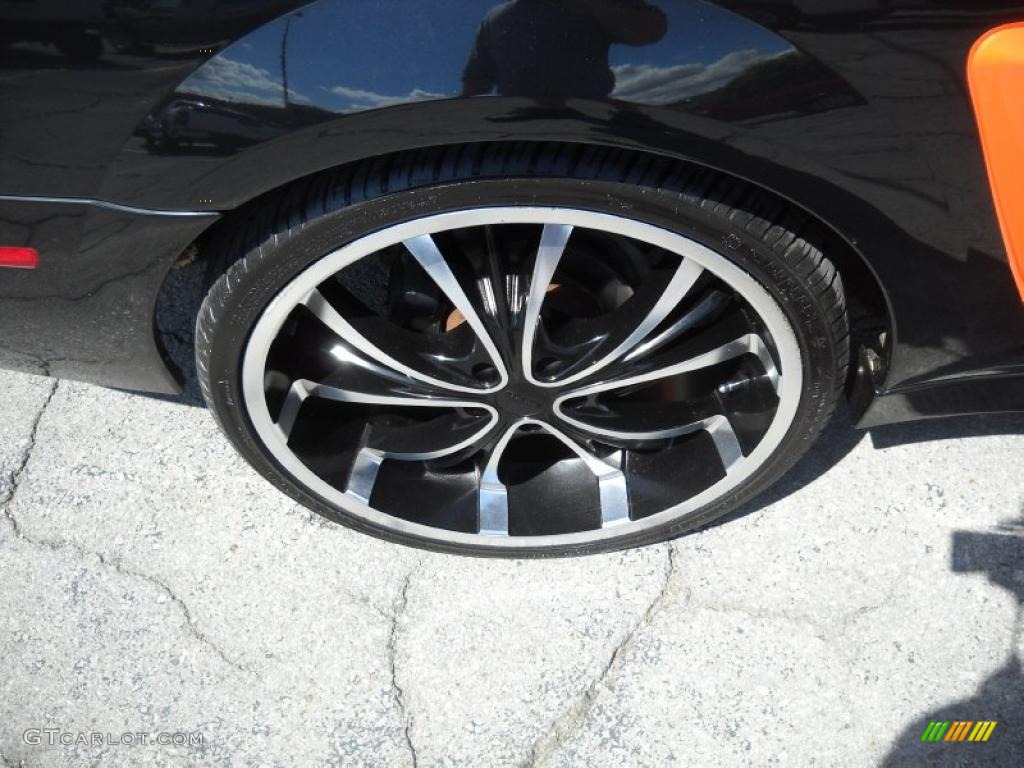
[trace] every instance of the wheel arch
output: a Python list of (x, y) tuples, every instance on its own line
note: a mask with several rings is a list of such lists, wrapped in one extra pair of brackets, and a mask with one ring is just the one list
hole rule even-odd
[[(884, 364), (884, 356), (891, 346), (895, 327), (888, 295), (870, 263), (856, 247), (837, 227), (811, 210), (781, 195), (772, 189), (707, 165), (682, 160), (663, 153), (620, 148), (610, 145), (563, 142), (521, 141), (488, 143), (487, 151), (495, 153), (559, 152), (565, 156), (565, 175), (571, 175), (573, 164), (583, 161), (599, 164), (600, 168), (634, 166), (639, 159), (674, 166), (696, 167), (725, 181), (733, 188), (737, 184), (772, 198), (784, 209), (795, 209), (819, 224), (824, 241), (817, 244), (839, 270), (847, 296), (851, 322), (851, 369), (846, 394), (858, 411), (868, 406), (864, 399), (871, 387), (858, 386), (870, 372), (857, 363), (869, 348)], [(205, 275), (200, 292), (195, 289), (201, 284), (193, 280), (193, 290), (183, 289), (173, 267), (167, 272), (155, 303), (154, 320), (158, 344), (166, 351), (162, 338), (181, 335), (167, 328), (160, 309), (185, 300), (190, 306), (177, 308), (178, 313), (188, 314), (193, 325), (206, 288), (227, 268), (222, 260), (228, 242), (263, 210), (279, 206), (283, 199), (324, 193), (317, 183), (329, 174), (348, 171), (369, 178), (382, 178), (386, 187), (390, 170), (417, 156), (433, 158), (439, 169), (447, 158), (456, 157), (466, 144), (458, 143), (409, 150), (370, 157), (290, 181), (253, 197), (232, 210), (227, 211), (191, 242), (179, 258), (177, 266), (197, 264)], [(165, 358), (182, 366), (182, 357), (164, 354)], [(737, 200), (721, 198), (715, 202), (737, 206)]]

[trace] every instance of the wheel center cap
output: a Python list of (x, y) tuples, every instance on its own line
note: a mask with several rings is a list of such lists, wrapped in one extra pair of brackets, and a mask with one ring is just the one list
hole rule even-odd
[(511, 416), (520, 417), (536, 416), (545, 413), (549, 406), (548, 399), (539, 393), (517, 388), (500, 391), (496, 397), (498, 408), (504, 413)]

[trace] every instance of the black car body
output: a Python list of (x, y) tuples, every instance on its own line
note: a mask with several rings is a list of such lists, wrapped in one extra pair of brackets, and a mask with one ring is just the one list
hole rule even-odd
[[(93, 61), (81, 62), (35, 42), (50, 28), (59, 43), (62, 18), (82, 25), (77, 3), (53, 3), (23, 40), (8, 40), (3, 55), (0, 202), (3, 244), (35, 246), (42, 256), (37, 271), (3, 274), (0, 303), (4, 366), (133, 389), (174, 392), (178, 385), (160, 347), (153, 320), (157, 294), (172, 264), (206, 229), (264, 192), (324, 168), (411, 148), (494, 140), (561, 141), (629, 147), (704, 163), (770, 188), (809, 209), (843, 236), (858, 260), (877, 333), (886, 332), (865, 425), (924, 415), (1024, 408), (1024, 317), (998, 233), (963, 69), (971, 45), (985, 30), (1024, 16), (1024, 6), (993, 2), (666, 2), (678, 39), (627, 51), (619, 70), (663, 81), (623, 85), (621, 99), (552, 108), (539, 106), (526, 96), (461, 99), (461, 64), (490, 2), (356, 4), (326, 0), (289, 14), (281, 2), (106, 2), (88, 26), (107, 31), (107, 49)], [(176, 151), (150, 152), (146, 143), (160, 144), (159, 125), (191, 105), (198, 112), (220, 110), (208, 142), (226, 151), (211, 154), (195, 129)], [(6, 0), (0, 7), (3, 28), (15, 37), (27, 4)], [(217, 73), (235, 70), (254, 75), (222, 84)], [(197, 23), (217, 8), (216, 24)]]
[[(1024, 312), (997, 222), (966, 77), (968, 53), (985, 31), (1024, 18), (1024, 4), (978, 0), (659, 0), (666, 28), (612, 41), (604, 84), (566, 73), (566, 62), (587, 34), (568, 3), (559, 11), (539, 0), (518, 0), (550, 51), (502, 87), (472, 66), (494, 0), (405, 1), (117, 0), (89, 4), (0, 0), (0, 244), (38, 250), (36, 270), (0, 270), (0, 367), (158, 393), (180, 392), (181, 373), (168, 357), (154, 311), (174, 264), (193, 259), (213, 235), (238, 224), (269, 194), (321, 172), (367, 160), (386, 164), (396, 153), (499, 142), (601, 147), (693, 163), (771, 192), (815, 218), (836, 238), (834, 256), (849, 297), (853, 363), (846, 392), (860, 427), (949, 414), (1024, 410)], [(98, 51), (66, 42), (69, 25), (103, 38)]]

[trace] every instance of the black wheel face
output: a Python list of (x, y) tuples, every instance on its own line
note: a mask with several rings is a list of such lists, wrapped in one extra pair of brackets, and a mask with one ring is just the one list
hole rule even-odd
[(355, 240), (318, 260), (283, 287), (258, 318), (245, 348), (241, 381), (246, 412), (264, 449), (297, 484), (346, 513), (383, 528), (456, 547), (537, 550), (612, 540), (684, 518), (733, 491), (772, 456), (794, 420), (802, 389), (801, 353), (789, 322), (765, 289), (730, 261), (691, 239), (632, 219), (568, 208), (506, 207), (444, 213), (404, 222)]

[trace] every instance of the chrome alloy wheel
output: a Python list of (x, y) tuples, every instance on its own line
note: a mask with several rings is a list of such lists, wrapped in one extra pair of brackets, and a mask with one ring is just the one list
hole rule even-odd
[(450, 544), (522, 549), (582, 544), (624, 536), (687, 517), (738, 487), (774, 453), (792, 424), (802, 393), (802, 360), (794, 332), (779, 306), (758, 282), (722, 255), (680, 234), (620, 216), (567, 208), (515, 206), (442, 213), (401, 223), (349, 242), (302, 271), (265, 308), (248, 339), (241, 367), (244, 408), (266, 450), (282, 469), (324, 501), (383, 528)]

